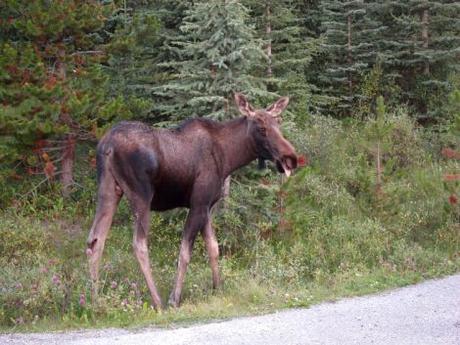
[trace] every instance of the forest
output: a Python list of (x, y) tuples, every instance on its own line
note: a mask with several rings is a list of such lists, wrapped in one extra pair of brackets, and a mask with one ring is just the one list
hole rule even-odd
[[(261, 313), (399, 286), (460, 270), (460, 26), (460, 2), (453, 0), (264, 0), (215, 0), (203, 1), (153, 0), (1, 0), (0, 9), (0, 261), (0, 330), (49, 329), (171, 323)], [(230, 192), (220, 203), (214, 218), (220, 250), (220, 267), (224, 281), (221, 288), (213, 292), (204, 244), (198, 239), (186, 279), (183, 307), (159, 313), (152, 309), (149, 293), (132, 251), (132, 215), (128, 203), (123, 200), (114, 219), (102, 261), (100, 302), (92, 305), (85, 247), (96, 208), (96, 144), (105, 132), (120, 120), (136, 120), (158, 128), (173, 128), (188, 118), (201, 117), (223, 122), (240, 116), (232, 99), (236, 91), (246, 95), (253, 105), (262, 107), (285, 95), (291, 100), (283, 116), (282, 131), (300, 154), (300, 166), (289, 179), (278, 174), (273, 164), (253, 163), (231, 175)], [(164, 300), (172, 286), (186, 209), (152, 214), (149, 238), (150, 261)]]

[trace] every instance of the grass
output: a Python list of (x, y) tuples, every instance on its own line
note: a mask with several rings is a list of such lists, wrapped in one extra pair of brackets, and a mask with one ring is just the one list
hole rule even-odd
[(244, 292), (240, 293), (234, 281), (215, 293), (207, 292), (197, 301), (186, 299), (179, 309), (165, 309), (160, 314), (149, 308), (145, 308), (134, 314), (121, 309), (107, 317), (100, 318), (95, 317), (90, 319), (84, 316), (80, 318), (44, 319), (31, 324), (0, 328), (1, 332), (42, 332), (89, 328), (123, 327), (136, 328), (150, 326), (162, 327), (183, 326), (193, 323), (227, 319), (237, 317), (266, 314), (288, 308), (303, 307), (309, 307), (318, 303), (334, 301), (342, 298), (370, 294), (394, 288), (417, 283), (425, 279), (432, 278), (454, 273), (460, 271), (460, 260), (446, 264), (446, 266), (423, 274), (416, 272), (407, 272), (395, 273), (382, 270), (371, 272), (339, 275), (323, 284), (312, 282), (302, 287), (281, 286), (269, 288), (263, 287), (253, 280), (241, 280), (239, 288), (245, 286)]
[[(373, 293), (418, 282), (425, 279), (447, 275), (460, 271), (460, 257), (455, 255), (450, 258), (446, 252), (420, 248), (415, 260), (423, 256), (430, 258), (431, 265), (412, 263), (399, 268), (389, 265), (383, 265), (370, 269), (363, 267), (348, 268), (330, 273), (318, 269), (314, 276), (292, 275), (292, 268), (284, 257), (287, 253), (273, 251), (273, 243), (261, 240), (257, 256), (252, 263), (239, 256), (229, 256), (221, 258), (220, 264), (224, 282), (222, 287), (214, 292), (211, 287), (211, 274), (201, 239), (197, 244), (186, 278), (182, 306), (178, 309), (165, 309), (159, 314), (151, 308), (147, 289), (131, 250), (129, 225), (122, 223), (116, 224), (109, 237), (103, 259), (102, 289), (100, 306), (91, 306), (88, 301), (89, 285), (86, 260), (83, 254), (85, 233), (83, 229), (89, 221), (67, 227), (68, 236), (56, 236), (57, 231), (63, 232), (64, 223), (51, 223), (23, 218), (15, 219), (3, 217), (2, 225), (10, 226), (15, 222), (17, 229), (25, 231), (16, 240), (20, 241), (18, 249), (28, 244), (28, 250), (16, 252), (22, 256), (5, 263), (0, 279), (4, 290), (20, 283), (20, 291), (3, 294), (2, 303), (3, 323), (0, 327), (1, 332), (37, 332), (87, 328), (158, 326), (165, 327), (232, 318), (238, 316), (257, 315), (295, 307), (307, 307), (326, 301), (333, 301), (340, 298)], [(160, 291), (165, 301), (172, 286), (179, 236), (173, 242), (161, 231), (152, 233), (151, 255)], [(59, 284), (53, 285), (56, 275), (64, 286), (66, 279), (71, 287), (70, 296), (67, 301)], [(81, 307), (79, 299), (82, 292), (85, 297), (85, 305)], [(33, 258), (26, 255), (29, 250), (34, 250)], [(34, 292), (34, 284), (42, 286)], [(10, 313), (10, 320), (6, 319), (5, 313)], [(18, 310), (11, 310), (15, 304)], [(34, 307), (33, 297), (37, 299)]]

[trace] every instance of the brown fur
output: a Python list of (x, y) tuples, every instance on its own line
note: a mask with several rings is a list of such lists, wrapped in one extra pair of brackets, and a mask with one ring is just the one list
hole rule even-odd
[(161, 308), (162, 303), (153, 279), (148, 258), (147, 241), (150, 210), (162, 211), (178, 207), (185, 207), (190, 209), (186, 222), (181, 243), (175, 286), (170, 296), (169, 303), (177, 307), (180, 302), (181, 292), (194, 241), (198, 232), (202, 233), (208, 252), (213, 278), (213, 286), (217, 287), (220, 281), (218, 269), (218, 246), (211, 222), (211, 209), (221, 196), (224, 180), (235, 170), (258, 158), (274, 160), (280, 172), (293, 169), (297, 166), (297, 158), (293, 146), (280, 134), (277, 117), (287, 105), (288, 99), (284, 97), (265, 110), (254, 110), (242, 95), (236, 94), (235, 98), (240, 111), (246, 116), (222, 123), (201, 119), (192, 119), (174, 129), (153, 129), (139, 122), (122, 122), (111, 129), (101, 140), (97, 148), (98, 198), (96, 214), (87, 242), (94, 297), (97, 293), (99, 263), (112, 219), (120, 198), (124, 195), (128, 198), (134, 214), (135, 222), (133, 247), (150, 291), (155, 308)]

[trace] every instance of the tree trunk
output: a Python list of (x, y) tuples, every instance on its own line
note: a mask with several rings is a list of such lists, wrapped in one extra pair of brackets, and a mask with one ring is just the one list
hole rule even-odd
[[(350, 68), (353, 62), (352, 57), (352, 37), (351, 33), (352, 23), (352, 19), (351, 15), (348, 15), (347, 20), (347, 62)], [(350, 70), (348, 73), (348, 85), (349, 97), (351, 98), (353, 94), (353, 87), (352, 74)]]
[(62, 186), (62, 193), (64, 197), (68, 197), (70, 194), (70, 190), (73, 183), (73, 169), (75, 157), (75, 152), (76, 142), (74, 134), (69, 134), (66, 138), (65, 143), (62, 154), (62, 166), (61, 179), (60, 179)]
[(267, 64), (268, 62), (267, 71), (267, 77), (270, 78), (272, 77), (272, 45), (271, 34), (272, 30), (271, 23), (271, 3), (267, 1), (266, 8), (266, 26), (267, 46), (267, 55), (268, 59)]
[(378, 140), (377, 144), (376, 161), (376, 192), (377, 196), (380, 196), (381, 194), (382, 182), (382, 177), (381, 156), (380, 147), (380, 143)]
[[(427, 49), (429, 45), (429, 33), (428, 29), (429, 21), (429, 11), (428, 9), (424, 9), (422, 15), (421, 22), (422, 26), (422, 30), (421, 34), (423, 43), (422, 45), (424, 49)], [(429, 76), (430, 72), (429, 62), (427, 59), (424, 64), (424, 74)]]

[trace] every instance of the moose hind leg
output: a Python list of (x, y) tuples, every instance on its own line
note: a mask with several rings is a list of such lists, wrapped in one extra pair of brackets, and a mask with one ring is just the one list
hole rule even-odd
[(212, 273), (212, 277), (213, 287), (215, 290), (220, 284), (220, 278), (218, 265), (219, 249), (217, 240), (211, 222), (211, 217), (208, 218), (206, 225), (202, 230), (202, 234), (206, 247), (208, 254), (209, 261)]
[(116, 183), (114, 179), (110, 174), (105, 174), (101, 180), (98, 190), (98, 197), (96, 213), (87, 241), (87, 253), (89, 261), (89, 266), (92, 283), (92, 289), (91, 293), (93, 302), (97, 300), (99, 273), (99, 266), (106, 239), (112, 223), (112, 219), (122, 195), (122, 191)]
[(150, 202), (141, 202), (140, 201), (132, 203), (135, 219), (133, 245), (134, 252), (146, 281), (147, 285), (149, 289), (154, 307), (158, 312), (162, 307), (162, 302), (155, 283), (152, 273), (149, 261), (148, 248), (148, 244), (147, 242), (150, 218)]

